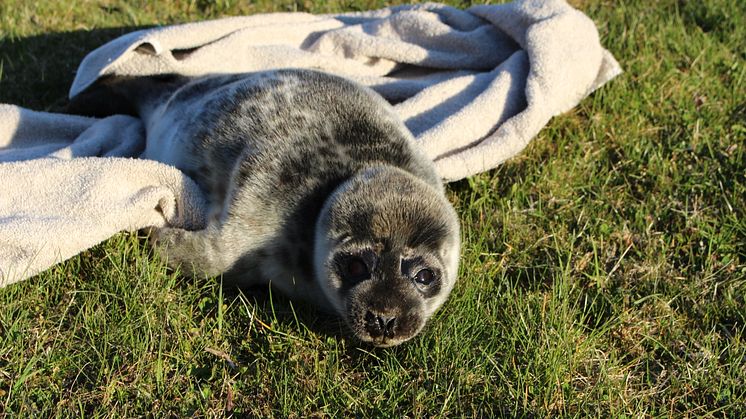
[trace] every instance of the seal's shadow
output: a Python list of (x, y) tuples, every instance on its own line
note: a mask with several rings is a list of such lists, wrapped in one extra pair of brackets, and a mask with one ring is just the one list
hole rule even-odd
[(299, 324), (301, 328), (306, 328), (323, 339), (330, 337), (337, 338), (346, 338), (355, 345), (359, 343), (354, 338), (342, 319), (334, 313), (323, 311), (307, 302), (291, 300), (276, 290), (272, 290), (267, 286), (260, 285), (240, 288), (229, 283), (223, 283), (224, 302), (234, 301), (239, 298), (243, 298), (264, 311), (265, 315), (271, 314), (273, 322), (285, 325)]

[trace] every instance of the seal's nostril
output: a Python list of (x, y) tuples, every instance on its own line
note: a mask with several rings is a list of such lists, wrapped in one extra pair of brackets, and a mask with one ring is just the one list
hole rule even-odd
[(365, 328), (372, 337), (378, 337), (383, 336), (390, 338), (395, 335), (396, 321), (396, 317), (389, 317), (371, 312), (372, 311), (367, 311), (364, 318), (365, 324)]
[(384, 335), (384, 325), (380, 316), (376, 315), (372, 311), (367, 311), (364, 318), (365, 328), (370, 335), (375, 338)]
[(394, 336), (395, 335), (396, 319), (395, 317), (392, 317), (385, 322), (384, 332), (386, 336), (390, 338)]

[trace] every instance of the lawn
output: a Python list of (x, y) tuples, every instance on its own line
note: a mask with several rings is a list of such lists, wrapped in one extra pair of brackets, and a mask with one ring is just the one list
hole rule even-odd
[[(569, 112), (553, 119), (524, 152), (495, 170), (449, 185), (447, 194), (460, 215), (463, 228), (463, 252), (460, 279), (451, 298), (417, 339), (389, 350), (360, 346), (336, 319), (264, 289), (233, 290), (214, 280), (189, 280), (167, 269), (141, 236), (123, 233), (29, 280), (0, 289), (0, 417), (273, 416), (277, 417), (570, 416), (676, 416), (745, 417), (746, 409), (746, 2), (730, 0), (627, 1), (575, 0), (571, 3), (596, 21), (604, 43), (626, 71)], [(380, 1), (245, 1), (3, 0), (0, 4), (0, 101), (42, 110), (60, 110), (81, 57), (101, 43), (136, 28), (230, 15), (276, 11), (333, 12), (379, 8), (388, 4)]]

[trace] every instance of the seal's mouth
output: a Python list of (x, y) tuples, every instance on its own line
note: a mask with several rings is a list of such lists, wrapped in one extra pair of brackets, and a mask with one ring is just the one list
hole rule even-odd
[(386, 348), (396, 346), (410, 339), (415, 336), (409, 336), (404, 338), (400, 338), (381, 336), (361, 336), (356, 334), (356, 337), (365, 343), (377, 347), (382, 348)]

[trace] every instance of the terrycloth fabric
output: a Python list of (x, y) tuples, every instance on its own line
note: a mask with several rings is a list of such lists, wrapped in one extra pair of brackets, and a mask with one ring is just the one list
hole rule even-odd
[[(320, 16), (300, 13), (246, 16), (139, 31), (121, 37), (92, 52), (83, 60), (69, 94), (74, 97), (103, 77), (115, 75), (148, 75), (173, 73), (196, 76), (214, 73), (244, 72), (287, 67), (315, 68), (351, 78), (374, 89), (390, 100), (447, 182), (491, 169), (521, 151), (551, 117), (569, 109), (621, 71), (613, 57), (600, 45), (596, 28), (590, 19), (561, 0), (532, 1), (521, 0), (506, 4), (473, 6), (465, 11), (436, 4), (394, 7), (377, 11)], [(185, 218), (172, 217), (168, 211), (154, 222), (151, 212), (133, 217), (134, 202), (107, 196), (107, 188), (122, 178), (133, 182), (128, 193), (137, 196), (141, 188), (153, 187), (153, 179), (170, 179), (162, 191), (172, 193), (170, 205), (191, 214), (189, 207), (192, 184), (172, 171), (167, 177), (163, 166), (140, 160), (76, 158), (80, 156), (133, 156), (143, 147), (137, 120), (118, 116), (97, 121), (70, 116), (35, 114), (16, 132), (18, 108), (7, 108), (0, 115), (0, 161), (27, 160), (19, 163), (0, 163), (0, 178), (4, 180), (21, 173), (45, 173), (33, 186), (33, 192), (49, 199), (18, 209), (30, 185), (19, 180), (0, 184), (0, 277), (0, 285), (10, 282), (5, 266), (32, 274), (49, 265), (56, 256), (59, 261), (119, 230), (166, 224), (180, 225)], [(69, 230), (63, 221), (45, 224), (45, 208), (87, 208), (108, 206), (114, 209), (104, 223), (86, 213), (65, 212), (89, 224), (77, 234), (92, 237), (85, 244), (65, 245)], [(6, 240), (5, 230), (22, 232), (28, 227), (24, 217), (40, 215), (39, 231), (47, 230), (44, 247), (35, 241)], [(66, 169), (67, 193), (51, 194), (61, 188), (50, 172)], [(89, 193), (86, 175), (93, 173), (102, 181), (100, 193)], [(52, 256), (29, 259), (25, 254)], [(56, 162), (40, 156), (56, 157)]]
[(9, 105), (0, 105), (0, 287), (22, 280), (101, 242), (122, 230), (134, 231), (149, 226), (177, 225), (194, 229), (203, 227), (206, 209), (203, 196), (192, 180), (173, 167), (153, 161), (111, 156), (137, 156), (144, 147), (141, 123), (138, 119), (120, 115), (98, 120), (90, 118), (36, 112)]

